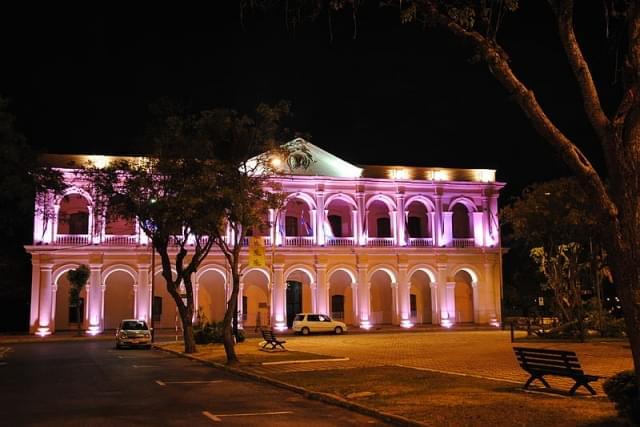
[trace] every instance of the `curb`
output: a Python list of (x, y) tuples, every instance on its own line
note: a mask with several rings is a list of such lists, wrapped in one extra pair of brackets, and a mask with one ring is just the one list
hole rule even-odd
[(112, 336), (97, 335), (99, 336), (84, 336), (78, 337), (74, 336), (62, 337), (48, 337), (26, 336), (15, 338), (0, 339), (0, 345), (11, 344), (34, 343), (48, 343), (71, 342), (98, 341), (107, 341), (116, 339)]
[(281, 381), (271, 378), (248, 372), (241, 369), (215, 362), (208, 361), (180, 352), (154, 345), (155, 349), (163, 351), (201, 363), (227, 372), (235, 375), (271, 385), (294, 392), (303, 396), (308, 399), (318, 401), (340, 407), (387, 422), (393, 425), (399, 426), (424, 427), (428, 425), (426, 424), (397, 415), (387, 413), (353, 402), (347, 400), (332, 394), (313, 391)]

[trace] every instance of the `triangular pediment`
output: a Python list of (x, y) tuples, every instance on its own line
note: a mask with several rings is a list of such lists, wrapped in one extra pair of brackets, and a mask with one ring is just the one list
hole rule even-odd
[[(361, 177), (363, 169), (352, 164), (334, 155), (311, 143), (300, 138), (297, 138), (286, 144), (297, 145), (304, 144), (308, 153), (311, 157), (311, 163), (306, 167), (295, 167), (298, 162), (289, 160), (284, 162), (284, 172), (296, 175), (337, 177), (348, 178)], [(295, 150), (290, 154), (290, 158), (296, 156)]]

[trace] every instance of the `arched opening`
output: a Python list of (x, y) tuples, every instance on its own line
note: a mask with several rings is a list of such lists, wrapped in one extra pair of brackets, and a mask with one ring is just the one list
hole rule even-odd
[(125, 218), (115, 213), (107, 211), (105, 222), (105, 234), (109, 236), (136, 235), (136, 225), (134, 219)]
[(89, 225), (89, 205), (86, 199), (78, 194), (70, 194), (63, 197), (61, 201), (58, 213), (57, 234), (57, 243), (68, 243), (75, 244), (88, 243), (88, 235), (90, 234)]
[(431, 230), (429, 222), (429, 213), (424, 204), (414, 200), (410, 205), (406, 207), (407, 213), (407, 231), (410, 238), (424, 238), (431, 237)]
[(340, 320), (350, 325), (354, 323), (353, 314), (353, 303), (352, 280), (349, 274), (342, 270), (334, 271), (329, 278), (330, 308), (330, 314), (333, 319)]
[(417, 323), (428, 324), (432, 324), (432, 311), (431, 288), (431, 281), (429, 275), (420, 269), (411, 275), (410, 280), (411, 315), (412, 322)]
[(288, 327), (292, 326), (293, 320), (296, 314), (306, 312), (313, 312), (313, 297), (311, 289), (311, 281), (309, 276), (305, 271), (297, 269), (290, 272), (286, 278), (286, 309), (287, 323)]
[[(181, 327), (179, 316), (177, 312), (177, 307), (173, 298), (167, 290), (166, 280), (160, 271), (155, 274), (155, 289), (153, 299), (153, 310), (154, 326), (157, 328), (175, 328), (176, 326)], [(174, 271), (171, 276), (175, 279), (176, 275)]]
[(105, 281), (104, 304), (104, 330), (110, 330), (117, 329), (121, 320), (134, 318), (134, 280), (128, 272), (118, 270), (108, 275)]
[(456, 323), (474, 323), (474, 310), (473, 297), (472, 276), (467, 272), (462, 270), (455, 274), (455, 301)]
[(313, 236), (311, 217), (310, 211), (308, 206), (304, 200), (297, 198), (292, 198), (287, 203), (285, 209), (285, 235), (288, 237), (306, 237)]
[(463, 239), (472, 238), (473, 236), (471, 232), (471, 216), (467, 207), (462, 203), (456, 203), (452, 209), (452, 235), (454, 239), (458, 238)]
[(377, 270), (371, 277), (370, 299), (371, 315), (370, 317), (374, 324), (391, 324), (393, 320), (393, 293), (391, 285), (391, 279), (388, 273), (382, 270)]
[(243, 322), (246, 327), (265, 327), (270, 325), (270, 308), (268, 282), (267, 277), (259, 271), (253, 270), (246, 273), (243, 277), (243, 307), (239, 307), (243, 314)]
[(208, 322), (213, 323), (223, 321), (225, 313), (227, 301), (225, 291), (225, 277), (219, 272), (215, 270), (207, 270), (198, 278), (198, 313), (200, 317), (200, 322)]
[(375, 200), (368, 206), (367, 224), (368, 238), (370, 239), (369, 244), (376, 246), (385, 246), (387, 242), (391, 246), (392, 230), (391, 213), (387, 205), (383, 202), (379, 200)]
[(59, 277), (56, 283), (57, 287), (56, 296), (55, 323), (55, 330), (58, 331), (72, 330), (77, 328), (78, 321), (81, 321), (81, 329), (85, 328), (86, 324), (85, 320), (87, 303), (86, 294), (86, 287), (80, 292), (80, 317), (78, 320), (78, 311), (76, 306), (71, 306), (70, 303), (69, 293), (71, 285), (67, 277), (68, 269)]
[(327, 222), (325, 225), (325, 232), (329, 246), (334, 242), (342, 241), (346, 238), (354, 238), (354, 227), (352, 223), (352, 217), (353, 207), (347, 201), (337, 198), (330, 201), (330, 203), (326, 206), (327, 212)]

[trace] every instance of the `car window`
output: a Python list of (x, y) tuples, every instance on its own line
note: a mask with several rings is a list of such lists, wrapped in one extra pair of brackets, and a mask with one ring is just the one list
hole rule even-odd
[(320, 321), (320, 316), (318, 315), (308, 315), (307, 318), (308, 321), (316, 321), (316, 322)]
[(302, 314), (297, 314), (294, 319), (294, 321), (302, 321), (304, 319), (304, 315)]
[(126, 330), (146, 330), (148, 329), (146, 323), (143, 321), (123, 321), (122, 324), (121, 329)]
[(328, 316), (320, 315), (321, 322), (322, 321), (327, 322), (331, 322), (331, 320)]

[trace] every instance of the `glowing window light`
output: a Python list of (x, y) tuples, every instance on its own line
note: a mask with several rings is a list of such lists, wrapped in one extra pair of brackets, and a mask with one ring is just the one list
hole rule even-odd
[(478, 176), (479, 181), (484, 182), (494, 182), (495, 180), (495, 171), (491, 170), (484, 170), (484, 169), (479, 171)]
[(442, 170), (438, 170), (433, 172), (433, 180), (438, 181), (444, 181), (448, 179), (447, 172)]
[(403, 168), (404, 169), (393, 169), (389, 170), (389, 174), (392, 179), (403, 180), (409, 179), (409, 172), (408, 170)]
[(88, 156), (88, 160), (97, 168), (102, 169), (109, 165), (109, 161), (106, 156), (98, 155), (90, 155), (92, 156)]

